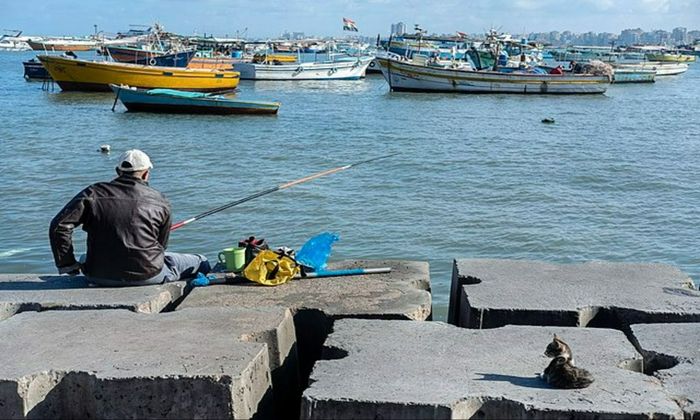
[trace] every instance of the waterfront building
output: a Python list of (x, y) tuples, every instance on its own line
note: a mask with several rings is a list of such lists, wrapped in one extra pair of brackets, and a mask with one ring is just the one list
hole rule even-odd
[(402, 22), (397, 22), (399, 23), (393, 24), (391, 26), (391, 35), (402, 35), (406, 34), (406, 24)]
[(672, 39), (675, 44), (684, 44), (688, 42), (688, 38), (687, 34), (688, 34), (687, 28), (683, 27), (677, 27), (673, 29), (671, 36)]
[(626, 29), (622, 31), (618, 39), (619, 43), (623, 45), (635, 45), (641, 43), (641, 37), (644, 32), (640, 27), (635, 29)]

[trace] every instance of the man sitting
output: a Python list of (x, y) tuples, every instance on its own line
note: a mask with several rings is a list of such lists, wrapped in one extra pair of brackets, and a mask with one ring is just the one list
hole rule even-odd
[[(82, 271), (92, 283), (104, 286), (129, 286), (157, 284), (191, 278), (199, 272), (206, 274), (210, 271), (210, 265), (203, 255), (165, 252), (167, 245), (171, 223), (171, 211), (169, 203), (162, 194), (148, 185), (152, 164), (149, 157), (142, 151), (134, 149), (125, 152), (119, 159), (116, 169), (118, 177), (109, 182), (102, 182), (91, 185), (79, 193), (55, 216), (50, 225), (49, 236), (55, 263), (60, 274), (78, 275)], [(84, 263), (76, 262), (72, 241), (73, 228), (81, 226), (87, 233), (87, 253)]]

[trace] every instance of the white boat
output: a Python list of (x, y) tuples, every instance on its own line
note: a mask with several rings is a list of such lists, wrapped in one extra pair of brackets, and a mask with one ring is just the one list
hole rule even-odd
[(31, 50), (31, 48), (27, 42), (23, 41), (16, 41), (5, 39), (0, 39), (0, 51), (24, 51)]
[(613, 83), (617, 84), (626, 83), (652, 83), (655, 81), (656, 71), (654, 70), (647, 70), (630, 68), (626, 68), (614, 67)]
[(653, 62), (643, 62), (631, 64), (620, 64), (616, 65), (616, 68), (624, 69), (643, 70), (652, 70), (656, 71), (656, 76), (670, 76), (685, 73), (688, 69), (689, 65), (686, 63), (660, 62)]
[(258, 63), (248, 62), (236, 63), (234, 67), (236, 71), (240, 72), (240, 78), (247, 80), (354, 80), (364, 78), (367, 68), (374, 57), (360, 57), (351, 59), (320, 62), (297, 63), (287, 64)]
[(589, 94), (604, 93), (611, 82), (610, 76), (606, 75), (599, 76), (595, 75), (566, 73), (558, 75), (513, 71), (509, 72), (489, 71), (477, 71), (457, 63), (435, 63), (428, 60), (407, 60), (391, 55), (375, 58), (392, 91), (435, 92), (478, 93), (558, 94)]
[(12, 32), (7, 32), (0, 37), (0, 51), (23, 51), (32, 50), (28, 43), (29, 37), (21, 36), (22, 31), (10, 31)]

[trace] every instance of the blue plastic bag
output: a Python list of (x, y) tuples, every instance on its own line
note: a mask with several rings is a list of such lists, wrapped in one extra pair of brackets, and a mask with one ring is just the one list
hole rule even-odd
[(312, 269), (315, 271), (321, 271), (325, 269), (331, 252), (332, 244), (339, 240), (339, 236), (335, 234), (324, 232), (308, 240), (296, 254), (295, 258), (299, 264)]
[(208, 286), (212, 281), (216, 280), (216, 276), (214, 275), (207, 276), (200, 272), (197, 275), (189, 284), (193, 287), (201, 287)]

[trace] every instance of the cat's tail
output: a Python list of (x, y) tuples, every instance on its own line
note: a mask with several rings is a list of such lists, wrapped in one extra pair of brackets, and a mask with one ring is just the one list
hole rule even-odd
[(586, 370), (577, 368), (578, 371), (573, 380), (570, 384), (572, 388), (580, 389), (581, 388), (585, 388), (592, 384), (594, 380), (593, 376)]

